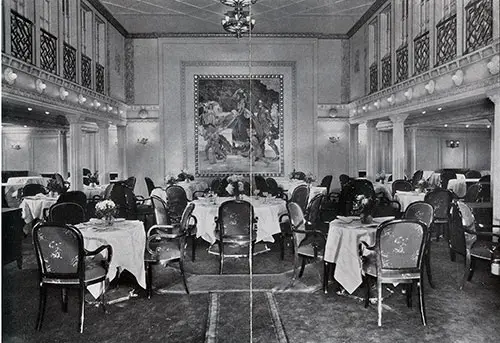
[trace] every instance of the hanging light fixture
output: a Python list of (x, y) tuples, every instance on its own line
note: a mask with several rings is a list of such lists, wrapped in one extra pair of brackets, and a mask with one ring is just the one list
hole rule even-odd
[(244, 34), (250, 32), (253, 28), (255, 24), (255, 20), (251, 18), (249, 11), (245, 11), (244, 8), (256, 3), (257, 0), (220, 0), (222, 4), (229, 6), (234, 7), (234, 10), (226, 12), (225, 16), (221, 22), (223, 27), (227, 32), (235, 34), (238, 39)]

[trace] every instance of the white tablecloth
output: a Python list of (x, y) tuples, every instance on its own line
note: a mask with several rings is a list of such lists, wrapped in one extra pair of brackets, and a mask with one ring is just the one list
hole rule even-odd
[(336, 264), (334, 275), (335, 279), (343, 286), (346, 291), (353, 293), (362, 283), (362, 262), (359, 253), (358, 247), (361, 240), (371, 246), (375, 243), (376, 229), (377, 224), (365, 225), (360, 223), (359, 219), (354, 220), (349, 224), (337, 219), (330, 223), (325, 250), (324, 261)]
[[(251, 202), (254, 208), (254, 215), (258, 217), (257, 228), (257, 234), (256, 241), (274, 242), (273, 235), (281, 232), (279, 220), (279, 216), (286, 212), (286, 203), (284, 200), (271, 198), (267, 199), (261, 198), (258, 201), (253, 198), (244, 196), (242, 199)], [(195, 206), (193, 214), (197, 219), (197, 237), (201, 237), (212, 245), (216, 240), (215, 230), (216, 226), (214, 219), (218, 216), (218, 209), (220, 204), (234, 198), (228, 197), (216, 197), (216, 204), (212, 204), (206, 199), (193, 200)]]
[(375, 193), (383, 193), (385, 197), (386, 197), (390, 200), (392, 200), (393, 199), (392, 194), (392, 182), (388, 183), (383, 183), (383, 184), (379, 182), (374, 182), (373, 184)]
[[(276, 179), (279, 187), (283, 188), (287, 193), (288, 199), (290, 199), (292, 195), (295, 188), (300, 185), (306, 185), (307, 183), (301, 180), (291, 179)], [(312, 186), (310, 186), (309, 195), (309, 201), (311, 201), (314, 197), (315, 196), (319, 194), (323, 194), (326, 195), (327, 189), (326, 187)]]
[(409, 204), (410, 204), (417, 201), (423, 201), (426, 193), (423, 193), (411, 191), (396, 191), (396, 192), (394, 196), (394, 200), (398, 201), (400, 203), (401, 207), (401, 212), (404, 212)]
[(94, 186), (84, 185), (82, 191), (86, 194), (87, 198), (87, 199), (91, 199), (96, 195), (100, 196), (102, 197), (108, 185), (98, 185)]
[(46, 187), (50, 178), (39, 176), (27, 176), (23, 177), (10, 177), (5, 184), (1, 184), (5, 187), (5, 193), (7, 202), (10, 207), (16, 207), (19, 203), (17, 199), (19, 190), (28, 184), (38, 184), (42, 185)]
[(463, 178), (457, 179), (459, 178), (455, 179), (450, 179), (448, 183), (447, 189), (448, 189), (454, 192), (457, 196), (461, 198), (465, 196), (467, 188), (466, 183), (466, 179), (461, 179)]
[[(441, 183), (441, 180), (440, 173), (433, 173), (429, 178), (429, 184), (432, 186), (436, 187), (440, 187)], [(465, 179), (465, 175), (463, 174), (455, 174), (457, 175), (457, 179), (461, 179), (463, 180)]]
[(22, 217), (26, 223), (31, 223), (35, 219), (43, 219), (43, 212), (45, 208), (49, 208), (57, 202), (57, 198), (45, 196), (46, 195), (38, 195), (34, 196), (25, 197), (19, 206), (22, 210)]
[[(123, 270), (127, 270), (134, 275), (138, 283), (142, 288), (146, 289), (146, 283), (144, 263), (144, 257), (146, 238), (144, 226), (142, 222), (138, 220), (124, 220), (116, 219), (113, 225), (106, 227), (100, 219), (92, 219), (89, 222), (76, 225), (80, 230), (84, 238), (84, 245), (87, 250), (96, 250), (100, 245), (109, 244), (112, 248), (112, 256), (107, 277), (111, 281)], [(96, 299), (103, 291), (103, 284), (95, 284), (87, 288)]]

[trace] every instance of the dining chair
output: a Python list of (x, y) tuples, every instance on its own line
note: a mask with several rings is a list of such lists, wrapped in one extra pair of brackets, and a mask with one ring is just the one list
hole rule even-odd
[(158, 263), (164, 266), (171, 262), (178, 262), (185, 290), (188, 295), (189, 291), (186, 279), (184, 267), (184, 257), (187, 244), (186, 238), (192, 234), (190, 231), (190, 223), (195, 205), (194, 203), (189, 203), (184, 210), (179, 224), (157, 224), (150, 227), (147, 234), (145, 257), (147, 296), (149, 300), (152, 295), (152, 288), (153, 278), (152, 265)]
[(413, 175), (411, 181), (412, 187), (415, 188), (420, 180), (423, 178), (423, 170), (417, 170)]
[[(262, 195), (264, 192), (269, 193), (269, 188), (264, 177), (260, 175), (255, 175), (254, 178), (255, 181), (254, 185), (254, 189), (260, 190), (259, 191), (259, 195)], [(253, 194), (253, 189), (252, 192)]]
[[(40, 294), (38, 315), (36, 325), (36, 330), (41, 330), (46, 304), (48, 287), (54, 287), (62, 290), (62, 311), (67, 312), (68, 305), (67, 288), (78, 288), (79, 302), (79, 330), (82, 334), (84, 327), (84, 319), (85, 295), (86, 287), (93, 284), (104, 282), (106, 288), (108, 267), (112, 257), (112, 247), (108, 245), (102, 245), (94, 251), (87, 251), (84, 247), (84, 240), (80, 231), (75, 226), (52, 223), (38, 223), (33, 230), (33, 242), (38, 265), (39, 287)], [(100, 298), (100, 304), (105, 312), (105, 289)], [(106, 258), (101, 254), (105, 252)]]
[(450, 217), (451, 204), (454, 197), (454, 193), (449, 190), (441, 188), (435, 188), (435, 189), (427, 193), (424, 198), (424, 201), (432, 205), (434, 209), (433, 231), (435, 231), (436, 235), (436, 241), (438, 241), (440, 237), (443, 233), (443, 230), (438, 230), (438, 228), (444, 227), (444, 235), (447, 237), (449, 229)]
[[(411, 219), (399, 219), (382, 223), (377, 229), (375, 245), (369, 246), (363, 242), (365, 248), (375, 252), (364, 257), (363, 268), (366, 275), (376, 278), (377, 287), (378, 313), (378, 326), (382, 326), (382, 285), (387, 283), (392, 284), (405, 283), (409, 284), (406, 294), (407, 306), (411, 308), (412, 287), (415, 282), (417, 285), (419, 298), (420, 312), (423, 325), (426, 326), (426, 320), (424, 296), (424, 289), (422, 280), (423, 274), (423, 266), (422, 262), (425, 254), (426, 244), (428, 240), (427, 235), (427, 227), (422, 221)], [(370, 288), (367, 284), (367, 289), (365, 299), (365, 307), (369, 307), (369, 292)]]
[(450, 179), (456, 179), (457, 177), (457, 175), (455, 171), (445, 169), (445, 170), (442, 171), (440, 175), (441, 184), (441, 188), (446, 189), (447, 189), (448, 185)]
[(330, 192), (331, 183), (333, 179), (333, 176), (331, 175), (327, 175), (323, 177), (319, 186), (320, 187), (326, 187), (326, 194), (328, 195)]
[(406, 180), (400, 179), (393, 181), (392, 186), (392, 195), (394, 196), (397, 190), (398, 191), (412, 191), (414, 188), (410, 182)]
[(155, 185), (151, 178), (147, 177), (144, 177), (147, 189), (148, 195), (152, 193), (151, 192), (155, 187)]
[(58, 202), (49, 207), (48, 220), (50, 222), (61, 224), (71, 224), (73, 225), (85, 222), (87, 220), (85, 211), (83, 207), (77, 203), (71, 202)]
[(375, 204), (372, 211), (372, 217), (385, 217), (392, 216), (397, 219), (401, 217), (401, 206), (399, 202), (394, 200), (389, 200), (385, 197), (377, 197), (375, 200)]
[[(290, 220), (290, 224), (292, 233), (294, 252), (294, 264), (291, 284), (293, 284), (297, 277), (297, 270), (299, 262), (299, 257), (301, 260), (301, 268), (298, 277), (302, 277), (306, 265), (308, 260), (323, 260), (324, 252), (326, 241), (326, 236), (323, 231), (315, 229), (315, 227), (308, 227), (306, 219), (301, 208), (297, 203), (289, 202), (287, 205), (287, 209)], [(326, 292), (327, 280), (328, 282), (327, 274), (328, 268), (326, 263), (324, 264), (323, 283), (323, 291)]]
[(284, 188), (279, 187), (278, 183), (277, 183), (276, 179), (270, 177), (266, 179), (266, 183), (268, 187), (270, 194), (278, 198), (281, 198), (287, 200), (287, 196), (283, 189)]
[(431, 243), (430, 239), (432, 234), (432, 226), (434, 218), (434, 209), (432, 205), (423, 201), (412, 202), (407, 208), (403, 216), (404, 219), (414, 219), (422, 221), (428, 229), (428, 234), (427, 236), (428, 240), (424, 258), (425, 267), (427, 274), (428, 281), (431, 288), (435, 288), (432, 280), (432, 276), (430, 260), (431, 248)]
[(470, 170), (465, 173), (465, 176), (467, 179), (472, 178), (481, 178), (481, 173), (479, 171), (475, 170)]
[(21, 197), (32, 196), (34, 196), (40, 193), (45, 194), (49, 193), (48, 192), (47, 188), (40, 184), (26, 184), (22, 189), (21, 193)]
[[(459, 289), (464, 289), (466, 281), (471, 281), (475, 268), (476, 260), (493, 261), (493, 254), (499, 248), (500, 234), (491, 232), (493, 228), (500, 228), (500, 225), (492, 225), (487, 227), (484, 225), (480, 225), (481, 231), (476, 230), (477, 224), (471, 209), (468, 205), (460, 201), (454, 201), (452, 208), (452, 218), (451, 220), (449, 240), (450, 257), (452, 261), (456, 261), (456, 253), (465, 257), (465, 267), (463, 279)], [(492, 241), (496, 238), (496, 242)]]
[(182, 186), (174, 184), (169, 186), (165, 189), (167, 209), (168, 214), (170, 223), (179, 223), (181, 219), (184, 210), (187, 205), (188, 201), (186, 191)]
[[(231, 256), (242, 257), (246, 257), (250, 256), (250, 251), (252, 251), (256, 241), (257, 231), (257, 223), (258, 219), (254, 214), (254, 209), (252, 204), (244, 200), (229, 200), (220, 205), (218, 211), (218, 215), (215, 219), (216, 227), (216, 238), (219, 251), (219, 274), (223, 274), (223, 268), (224, 258), (226, 254), (226, 249), (236, 250), (236, 254), (231, 254)], [(246, 251), (241, 249), (248, 249)]]
[(67, 191), (61, 194), (60, 194), (58, 198), (56, 203), (72, 202), (75, 203), (79, 204), (85, 211), (86, 217), (89, 218), (88, 213), (88, 209), (90, 205), (86, 195), (83, 191)]

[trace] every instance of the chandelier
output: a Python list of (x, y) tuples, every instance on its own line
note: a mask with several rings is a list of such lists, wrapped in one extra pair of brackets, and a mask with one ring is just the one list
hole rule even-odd
[(226, 12), (224, 17), (221, 22), (223, 27), (227, 32), (235, 34), (237, 38), (241, 38), (242, 35), (247, 33), (252, 30), (255, 24), (255, 20), (251, 18), (249, 11), (245, 11), (244, 8), (250, 6), (250, 4), (255, 4), (257, 0), (220, 0), (222, 4), (229, 6), (234, 7), (234, 10)]

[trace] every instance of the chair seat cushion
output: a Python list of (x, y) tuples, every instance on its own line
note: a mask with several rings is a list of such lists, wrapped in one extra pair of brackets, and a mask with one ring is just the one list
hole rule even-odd
[[(87, 257), (85, 264), (85, 282), (89, 282), (105, 277), (107, 273), (107, 269), (103, 266), (108, 262), (103, 259), (98, 257)], [(43, 278), (43, 282), (47, 283), (56, 284), (78, 284), (79, 282), (78, 278), (72, 279)]]
[(145, 262), (167, 262), (176, 259), (180, 259), (180, 253), (178, 241), (175, 240), (171, 241), (160, 240), (159, 242), (151, 241), (150, 246), (151, 250), (155, 252), (152, 255), (147, 249), (145, 252)]
[[(379, 277), (384, 278), (391, 279), (408, 280), (417, 279), (421, 276), (419, 272), (407, 273), (400, 270), (384, 270), (381, 276)], [(365, 274), (375, 277), (377, 277), (376, 260), (376, 252), (371, 252), (363, 257), (363, 265), (362, 267)]]
[(311, 236), (313, 237), (308, 237), (303, 240), (300, 244), (298, 250), (298, 254), (301, 255), (309, 257), (314, 257), (314, 253), (316, 248), (317, 254), (317, 256), (323, 258), (324, 248), (325, 241), (317, 237)]
[(474, 244), (471, 249), (471, 256), (475, 257), (476, 258), (484, 259), (488, 260), (491, 259), (491, 252), (492, 242), (485, 241), (481, 241), (477, 240)]

